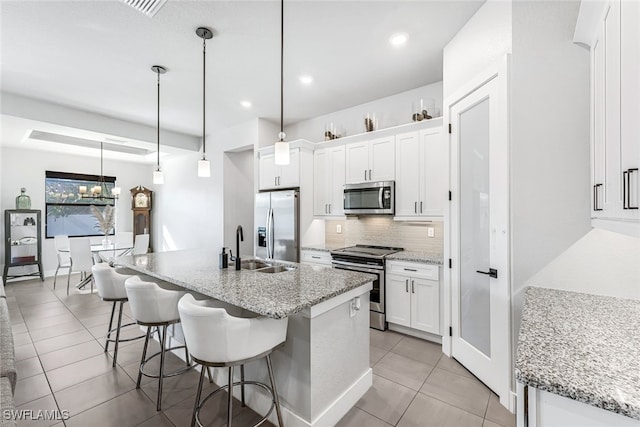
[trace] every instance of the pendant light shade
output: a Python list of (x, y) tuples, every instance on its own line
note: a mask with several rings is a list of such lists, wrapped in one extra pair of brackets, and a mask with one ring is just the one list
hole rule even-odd
[(159, 160), (160, 154), (160, 75), (166, 73), (167, 69), (161, 66), (155, 65), (151, 67), (152, 71), (157, 74), (157, 160), (156, 169), (153, 174), (153, 184), (164, 184), (164, 177), (163, 173), (160, 168)]
[(202, 143), (203, 151), (201, 160), (198, 161), (198, 168), (197, 172), (199, 177), (210, 177), (210, 163), (206, 158), (206, 108), (205, 110), (206, 88), (206, 40), (212, 38), (213, 34), (211, 30), (205, 27), (199, 27), (196, 31), (197, 36), (203, 39), (203, 88), (202, 95), (203, 117)]
[(284, 42), (284, 0), (281, 0), (281, 41), (280, 64), (280, 126), (279, 141), (276, 142), (274, 146), (274, 163), (277, 165), (288, 165), (290, 162), (289, 143), (284, 141), (285, 135), (283, 128), (283, 84)]

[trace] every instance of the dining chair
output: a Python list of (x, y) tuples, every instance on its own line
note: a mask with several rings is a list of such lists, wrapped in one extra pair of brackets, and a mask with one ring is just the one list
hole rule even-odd
[[(69, 277), (72, 271), (77, 271), (81, 273), (81, 283), (91, 280), (91, 292), (93, 292), (93, 279), (91, 275), (87, 276), (87, 271), (90, 275), (94, 263), (94, 259), (91, 250), (91, 244), (89, 238), (78, 238), (70, 239), (70, 261), (71, 266), (69, 270)], [(67, 296), (69, 293), (69, 280), (68, 278), (67, 289)]]
[(54, 282), (53, 287), (55, 290), (56, 284), (58, 271), (62, 268), (66, 268), (68, 277), (70, 274), (71, 264), (70, 260), (69, 247), (69, 237), (66, 235), (58, 235), (54, 237), (54, 246), (56, 251), (58, 263), (54, 276)]
[(134, 255), (146, 254), (148, 252), (149, 242), (149, 234), (141, 234), (135, 236), (134, 247), (132, 253)]

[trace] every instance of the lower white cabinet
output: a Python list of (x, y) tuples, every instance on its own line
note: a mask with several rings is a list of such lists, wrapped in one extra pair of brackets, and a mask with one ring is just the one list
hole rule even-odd
[(303, 249), (301, 252), (301, 262), (309, 264), (317, 264), (327, 266), (331, 266), (331, 260), (332, 260), (330, 252), (317, 250)]
[(438, 266), (399, 261), (388, 261), (386, 277), (386, 320), (391, 323), (438, 335), (441, 335), (440, 326), (440, 287)]

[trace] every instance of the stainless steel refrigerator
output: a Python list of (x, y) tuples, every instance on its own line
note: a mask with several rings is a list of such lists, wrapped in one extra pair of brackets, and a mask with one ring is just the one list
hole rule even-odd
[(256, 194), (255, 207), (255, 218), (256, 234), (255, 251), (258, 258), (299, 262), (300, 256), (299, 205), (299, 190), (289, 190), (262, 192)]

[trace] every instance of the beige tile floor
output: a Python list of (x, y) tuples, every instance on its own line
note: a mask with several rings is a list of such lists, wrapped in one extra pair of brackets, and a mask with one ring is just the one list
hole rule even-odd
[[(95, 295), (74, 291), (66, 296), (66, 276), (53, 291), (53, 279), (7, 283), (6, 289), (16, 349), (18, 380), (15, 397), (17, 409), (46, 410), (68, 410), (70, 418), (64, 421), (19, 421), (19, 426), (149, 426), (189, 426), (198, 378), (196, 371), (168, 379), (164, 383), (162, 412), (155, 411), (157, 384), (153, 379), (143, 378), (141, 390), (134, 389), (142, 346), (142, 340), (121, 344), (117, 366), (112, 368), (112, 351), (105, 355), (103, 348), (111, 307)], [(500, 405), (496, 396), (456, 361), (443, 355), (438, 345), (392, 332), (371, 330), (370, 358), (374, 373), (373, 387), (339, 423), (339, 427), (438, 426), (513, 427), (516, 419)], [(208, 403), (203, 412), (203, 420), (209, 427), (226, 425), (226, 397), (222, 392), (220, 397)], [(260, 417), (248, 408), (242, 408), (237, 401), (234, 412), (234, 426), (252, 425)], [(185, 362), (172, 355), (167, 358), (167, 369), (180, 366)], [(132, 321), (129, 308), (126, 304), (122, 323)], [(129, 328), (123, 336), (133, 336), (140, 333), (136, 328)], [(212, 390), (215, 385), (207, 385), (207, 390)], [(158, 351), (155, 343), (152, 351)]]

